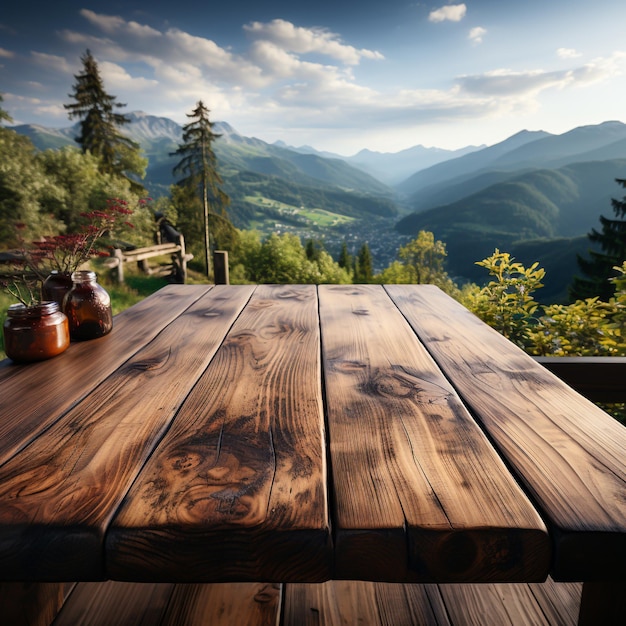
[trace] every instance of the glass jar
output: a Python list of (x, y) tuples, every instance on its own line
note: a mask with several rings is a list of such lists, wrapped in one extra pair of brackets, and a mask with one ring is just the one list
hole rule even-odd
[(3, 326), (4, 342), (6, 355), (16, 362), (28, 362), (44, 360), (54, 357), (66, 350), (70, 344), (70, 338), (68, 320), (65, 314), (60, 311), (58, 303), (49, 301), (30, 306), (15, 304), (10, 306)]
[(42, 285), (42, 300), (47, 301), (54, 301), (58, 303), (62, 310), (65, 295), (69, 292), (73, 285), (71, 274), (71, 272), (63, 272), (56, 270), (52, 270)]
[(108, 293), (97, 281), (95, 272), (87, 270), (80, 270), (72, 273), (73, 286), (64, 298), (64, 309), (69, 321), (70, 335), (72, 340), (79, 341), (94, 339), (108, 334), (112, 329), (113, 323), (110, 297)]

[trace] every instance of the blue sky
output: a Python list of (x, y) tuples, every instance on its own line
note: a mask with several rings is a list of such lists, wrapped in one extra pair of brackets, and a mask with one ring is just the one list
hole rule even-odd
[(363, 148), (392, 153), (418, 144), (448, 148), (495, 143), (523, 129), (561, 133), (578, 126), (610, 120), (626, 121), (626, 42), (623, 36), (623, 0), (468, 0), (462, 2), (395, 0), (319, 0), (308, 3), (279, 0), (223, 0), (215, 2), (145, 0), (141, 2), (60, 0), (48, 3), (11, 1), (0, 14), (0, 86), (5, 108), (17, 123), (36, 123), (58, 127), (71, 125), (63, 108), (81, 66), (80, 57), (88, 47), (98, 62), (108, 92), (127, 105), (125, 111), (141, 110), (183, 123), (196, 102), (203, 99), (214, 121), (226, 121), (244, 135), (351, 155)]

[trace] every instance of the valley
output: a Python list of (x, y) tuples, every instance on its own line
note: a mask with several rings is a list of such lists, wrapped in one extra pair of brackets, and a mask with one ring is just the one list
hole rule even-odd
[[(283, 142), (268, 144), (259, 139), (242, 136), (224, 121), (214, 124), (219, 135), (215, 149), (226, 192), (231, 199), (229, 214), (236, 227), (257, 230), (264, 236), (274, 232), (292, 232), (304, 240), (320, 240), (336, 259), (344, 240), (353, 255), (367, 241), (378, 272), (395, 259), (398, 248), (425, 229), (447, 244), (449, 273), (459, 282), (484, 280), (485, 275), (474, 263), (491, 254), (496, 247), (514, 253), (522, 263), (544, 262), (550, 280), (543, 297), (556, 300), (565, 299), (567, 285), (577, 271), (576, 254), (586, 255), (590, 243), (585, 235), (598, 224), (600, 215), (611, 216), (611, 198), (620, 195), (615, 179), (626, 177), (626, 124), (615, 121), (577, 128), (558, 136), (541, 131), (523, 131), (493, 146), (468, 147), (458, 152), (419, 147), (392, 154), (364, 151), (351, 157), (319, 152), (309, 147), (292, 148)], [(167, 195), (176, 158), (170, 156), (181, 139), (182, 128), (171, 120), (134, 112), (126, 134), (140, 143), (149, 163), (144, 183), (153, 197)], [(38, 149), (58, 149), (72, 144), (76, 130), (23, 126), (14, 129), (28, 135)]]

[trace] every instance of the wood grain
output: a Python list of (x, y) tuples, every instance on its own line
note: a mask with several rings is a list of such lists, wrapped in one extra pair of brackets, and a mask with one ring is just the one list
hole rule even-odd
[[(92, 341), (72, 344), (67, 351), (51, 360), (25, 365), (14, 365), (7, 358), (0, 370), (0, 383), (2, 390), (0, 397), (0, 465), (50, 427), (67, 410), (85, 396), (143, 345), (154, 337), (181, 312), (208, 291), (208, 286), (171, 286), (162, 289), (158, 296), (153, 295), (115, 317), (113, 331), (105, 337)], [(152, 307), (157, 296), (159, 301), (159, 307)]]
[[(289, 584), (284, 585), (284, 605), (282, 626), (328, 626), (362, 624), (369, 626), (575, 626), (577, 613), (571, 606), (580, 596), (580, 585), (569, 583), (556, 584), (550, 578), (545, 584), (492, 584), (470, 585), (463, 584), (433, 585), (379, 583), (358, 581), (330, 581), (321, 585)], [(535, 598), (535, 588), (551, 596), (552, 605), (548, 606), (544, 597)], [(622, 623), (595, 621), (595, 626)]]
[(52, 622), (63, 604), (65, 587), (63, 583), (38, 583), (4, 582), (0, 584), (0, 623), (10, 626), (49, 626)]
[[(165, 431), (199, 375), (207, 366), (231, 325), (248, 300), (253, 287), (242, 287), (225, 291), (217, 287), (186, 310), (96, 388), (88, 397), (73, 407), (15, 458), (0, 466), (0, 563), (0, 579), (37, 580), (97, 580), (105, 577), (103, 543), (106, 526), (138, 472)], [(80, 372), (73, 370), (73, 378), (79, 377)]]
[(548, 572), (550, 552), (549, 540), (543, 522), (452, 388), (380, 286), (319, 286), (320, 312), (335, 516), (336, 563), (334, 577), (361, 580), (448, 582), (467, 580), (486, 581), (544, 580)]
[(280, 586), (262, 583), (213, 584), (129, 583), (108, 581), (104, 583), (78, 583), (53, 625), (56, 626), (232, 626), (236, 625), (255, 626), (277, 626), (280, 609)]
[(190, 394), (165, 438), (138, 478), (110, 529), (106, 544), (109, 575), (120, 580), (238, 581), (325, 580), (330, 576), (331, 551), (326, 484), (325, 445), (320, 372), (319, 333), (315, 286), (259, 286), (212, 362)]
[(433, 286), (390, 286), (386, 288), (426, 346), (472, 410), (540, 508), (550, 528), (555, 550), (552, 574), (556, 580), (626, 580), (626, 428), (573, 390), (498, 333), (484, 324), (463, 307)]

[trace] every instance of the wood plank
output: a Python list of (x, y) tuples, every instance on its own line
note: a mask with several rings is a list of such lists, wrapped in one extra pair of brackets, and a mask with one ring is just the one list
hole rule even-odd
[(2, 582), (0, 586), (0, 623), (10, 626), (49, 626), (63, 604), (65, 587), (63, 583), (42, 583)]
[(552, 575), (557, 580), (569, 581), (590, 580), (626, 581), (626, 428), (573, 390), (523, 352), (434, 286), (390, 286), (386, 288), (426, 346), (475, 414), (541, 509), (550, 527), (555, 551)]
[(369, 626), (452, 626), (442, 601), (432, 597), (439, 592), (436, 586), (427, 593), (427, 586), (357, 581), (331, 581), (321, 584), (284, 584), (283, 615), (282, 626), (328, 626), (362, 624)]
[(280, 610), (280, 586), (261, 583), (219, 584), (130, 583), (109, 581), (101, 583), (79, 583), (55, 621), (53, 626), (172, 626), (231, 626), (237, 624), (249, 626), (277, 626)]
[[(464, 584), (432, 585), (380, 583), (357, 581), (330, 581), (319, 585), (289, 584), (284, 585), (283, 626), (335, 626), (339, 624), (364, 624), (371, 626), (576, 626), (576, 615), (572, 615), (570, 590), (576, 585), (560, 582), (561, 589), (568, 584), (568, 591), (554, 593), (555, 582), (528, 585), (521, 583), (468, 585)], [(554, 604), (547, 610), (537, 598), (534, 591), (549, 586)], [(595, 621), (594, 625), (623, 623)], [(580, 585), (576, 586), (580, 598)]]
[(122, 580), (172, 580), (196, 582), (227, 581), (316, 581), (329, 579), (332, 555), (327, 504), (325, 450), (320, 371), (319, 332), (315, 286), (259, 286), (212, 362), (187, 399), (168, 433), (142, 472), (111, 526), (106, 545), (109, 576)]
[(170, 604), (159, 626), (232, 626), (236, 625), (255, 626), (278, 626), (281, 606), (281, 585), (265, 583), (227, 583), (223, 584), (182, 584), (176, 585)]
[(331, 463), (333, 470), (334, 533), (336, 549), (335, 578), (366, 580), (431, 582), (545, 580), (549, 566), (550, 542), (541, 519), (455, 393), (380, 285), (347, 287), (319, 286), (320, 310)]
[[(572, 626), (577, 625), (581, 602), (582, 583), (555, 582), (550, 576), (545, 583), (532, 583), (528, 585), (551, 626)], [(597, 625), (602, 622), (597, 621)]]
[(452, 624), (457, 624), (465, 626), (553, 626), (547, 619), (529, 588), (527, 584), (493, 584), (487, 585), (460, 584), (456, 585), (439, 585), (439, 589)]
[[(115, 317), (113, 332), (97, 340), (72, 344), (67, 351), (51, 360), (24, 365), (17, 365), (6, 359), (0, 369), (0, 416), (0, 464), (5, 462), (58, 420), (61, 415), (86, 395), (142, 346), (153, 338), (179, 314), (209, 290), (208, 286), (183, 287), (172, 285), (166, 287)], [(152, 305), (158, 297), (159, 304), (156, 308)]]
[(95, 389), (88, 398), (78, 404), (14, 458), (0, 467), (0, 579), (37, 580), (96, 580), (105, 578), (103, 545), (106, 526), (143, 464), (167, 428), (200, 373), (205, 369), (231, 325), (249, 298), (253, 288), (246, 286), (225, 290), (216, 288), (188, 309)]
[(176, 585), (165, 583), (160, 584), (126, 583), (109, 581), (101, 583), (85, 582), (77, 584), (54, 622), (54, 626), (146, 626), (160, 626), (175, 589)]

